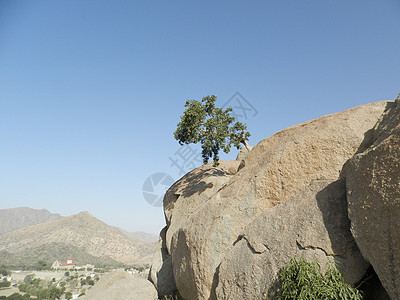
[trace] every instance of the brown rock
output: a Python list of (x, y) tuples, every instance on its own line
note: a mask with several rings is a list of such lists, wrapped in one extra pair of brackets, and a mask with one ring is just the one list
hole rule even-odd
[(278, 285), (278, 272), (287, 265), (292, 257), (304, 258), (310, 261), (317, 261), (324, 272), (329, 263), (336, 262), (339, 269), (347, 282), (352, 284), (360, 280), (365, 273), (369, 265), (362, 257), (350, 233), (350, 222), (347, 216), (347, 206), (344, 180), (339, 180), (332, 183), (328, 179), (314, 182), (303, 191), (296, 194), (288, 200), (266, 211), (246, 227), (244, 233), (235, 244), (233, 248), (225, 257), (219, 267), (219, 281), (216, 293), (218, 299), (259, 299), (262, 294), (267, 292), (270, 299), (275, 299)]
[[(178, 290), (185, 299), (216, 299), (215, 289), (218, 284), (218, 268), (222, 260), (232, 251), (233, 245), (243, 233), (245, 227), (264, 212), (289, 199), (301, 191), (305, 190), (316, 180), (336, 181), (344, 162), (355, 153), (364, 137), (364, 133), (375, 124), (384, 109), (386, 102), (378, 102), (361, 106), (342, 112), (326, 116), (288, 128), (262, 141), (252, 149), (245, 160), (245, 167), (232, 176), (209, 165), (203, 166), (195, 170), (176, 183), (167, 193), (164, 204), (168, 228), (167, 233), (167, 247), (172, 256), (174, 276)], [(265, 224), (267, 232), (269, 224)]]
[(249, 145), (245, 145), (247, 146), (242, 147), (239, 152), (236, 158), (236, 160), (240, 161), (244, 160), (252, 149), (253, 147)]
[(175, 234), (180, 227), (182, 223), (186, 221), (190, 215), (194, 212), (206, 201), (222, 188), (221, 187), (232, 177), (232, 173), (236, 173), (240, 163), (239, 161), (220, 161), (219, 167), (213, 167), (211, 162), (196, 169), (190, 172), (172, 186), (167, 192), (164, 198), (164, 211), (168, 229), (166, 233), (166, 244), (168, 251), (170, 251), (171, 239), (172, 235)]
[(85, 298), (87, 300), (122, 300), (120, 299), (129, 300), (135, 300), (139, 299), (144, 300), (154, 300), (158, 299), (157, 292), (152, 284), (147, 280), (143, 278), (133, 276), (122, 270), (117, 270), (109, 274), (102, 276), (100, 280), (90, 289)]
[(351, 231), (358, 246), (363, 255), (372, 265), (383, 285), (392, 299), (400, 299), (400, 164), (400, 100), (390, 104), (388, 109), (380, 121), (369, 134), (365, 143), (364, 151), (356, 155), (344, 165), (343, 174), (346, 180), (349, 217), (351, 221)]
[(158, 292), (159, 297), (168, 296), (176, 291), (176, 286), (175, 281), (173, 276), (172, 263), (172, 258), (168, 251), (166, 247), (166, 235), (166, 227), (164, 227), (160, 233), (160, 237), (153, 258), (151, 267), (149, 273), (149, 281), (153, 283)]

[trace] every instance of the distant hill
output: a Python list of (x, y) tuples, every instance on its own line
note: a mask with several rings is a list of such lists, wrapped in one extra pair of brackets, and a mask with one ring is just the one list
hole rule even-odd
[(153, 234), (139, 231), (137, 232), (129, 232), (117, 227), (117, 229), (129, 237), (139, 240), (146, 243), (157, 243), (159, 239), (158, 235)]
[(39, 210), (26, 207), (20, 207), (18, 208), (4, 209), (0, 209), (0, 234), (16, 230), (25, 227), (61, 218), (62, 216), (58, 214), (54, 214), (45, 209)]
[(39, 266), (39, 262), (44, 262), (47, 266), (51, 266), (53, 262), (57, 260), (61, 261), (65, 261), (67, 257), (73, 257), (75, 262), (79, 265), (94, 264), (96, 268), (113, 267), (122, 267), (126, 265), (107, 256), (97, 257), (90, 254), (84, 250), (76, 246), (70, 245), (63, 243), (50, 243), (37, 246), (34, 246), (25, 251), (20, 251), (13, 253), (4, 250), (0, 252), (0, 268), (13, 269), (11, 270), (20, 269), (32, 269)]
[(15, 231), (4, 233), (0, 235), (0, 266), (10, 264), (10, 260), (24, 264), (30, 261), (32, 265), (39, 260), (43, 260), (51, 264), (55, 259), (62, 260), (69, 256), (73, 256), (76, 261), (81, 264), (91, 263), (98, 264), (99, 260), (112, 265), (114, 261), (128, 265), (150, 264), (155, 244), (151, 243), (145, 243), (127, 236), (117, 229), (102, 222), (85, 211), (73, 216), (65, 217), (19, 229)]

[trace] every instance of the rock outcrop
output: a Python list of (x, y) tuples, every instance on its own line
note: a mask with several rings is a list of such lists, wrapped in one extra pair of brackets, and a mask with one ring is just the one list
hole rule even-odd
[(172, 186), (167, 192), (164, 198), (164, 211), (167, 225), (166, 238), (166, 245), (169, 253), (171, 249), (172, 237), (190, 217), (194, 213), (207, 201), (215, 194), (228, 182), (239, 167), (241, 161), (220, 161), (220, 165), (216, 168), (212, 167), (212, 162), (204, 165), (190, 172)]
[(372, 265), (391, 299), (400, 299), (400, 99), (396, 99), (390, 106), (376, 126), (367, 134), (361, 151), (345, 164), (343, 174), (346, 180), (349, 217), (351, 221), (351, 231), (362, 254)]
[(244, 160), (252, 149), (253, 147), (249, 145), (245, 145), (247, 146), (242, 147), (239, 152), (236, 158), (236, 160), (240, 161)]
[(275, 294), (278, 283), (277, 275), (282, 268), (287, 265), (292, 257), (299, 258), (303, 257), (309, 261), (318, 261), (324, 272), (329, 263), (336, 262), (339, 269), (347, 282), (355, 283), (365, 274), (369, 265), (362, 257), (350, 233), (350, 223), (347, 217), (347, 208), (344, 179), (333, 182), (327, 180), (316, 180), (304, 190), (297, 193), (286, 201), (266, 211), (246, 227), (231, 251), (225, 257), (219, 267), (219, 281), (216, 293), (218, 299), (258, 299), (266, 292), (270, 299), (277, 299)]
[(160, 233), (159, 241), (157, 245), (156, 250), (153, 256), (152, 264), (150, 269), (148, 278), (153, 284), (156, 288), (158, 292), (160, 298), (173, 294), (176, 290), (176, 286), (173, 275), (172, 262), (172, 258), (167, 249), (166, 244), (166, 227), (164, 227)]
[(102, 276), (100, 280), (88, 292), (84, 299), (89, 300), (135, 300), (139, 299), (144, 300), (158, 300), (157, 292), (152, 284), (147, 280), (143, 278), (133, 276), (122, 270), (116, 270), (109, 274)]
[[(337, 186), (343, 185), (342, 181), (336, 182), (343, 165), (356, 152), (364, 138), (364, 133), (376, 124), (386, 105), (384, 101), (360, 106), (346, 111), (326, 116), (285, 129), (262, 141), (251, 150), (243, 161), (221, 162), (219, 169), (207, 164), (189, 173), (169, 189), (164, 199), (164, 208), (167, 225), (166, 238), (166, 248), (172, 259), (173, 273), (177, 288), (184, 299), (237, 299), (237, 295), (227, 287), (240, 281), (244, 289), (250, 284), (258, 287), (249, 289), (254, 293), (268, 290), (280, 265), (292, 255), (319, 258), (323, 265), (330, 255), (341, 261), (346, 280), (353, 282), (360, 278), (367, 265), (355, 247), (349, 232), (349, 223), (344, 212), (346, 208), (343, 194)], [(289, 251), (279, 264), (273, 257), (279, 250), (273, 243), (278, 240), (283, 242), (283, 250)], [(262, 278), (267, 269), (272, 273), (269, 279)], [(236, 280), (241, 277), (249, 276), (254, 280), (250, 283), (247, 279)], [(323, 192), (332, 189), (333, 195), (327, 195)], [(351, 271), (352, 266), (357, 266), (357, 270)], [(242, 264), (251, 264), (250, 269)], [(240, 171), (231, 173), (232, 168)], [(337, 204), (336, 210), (329, 210)]]

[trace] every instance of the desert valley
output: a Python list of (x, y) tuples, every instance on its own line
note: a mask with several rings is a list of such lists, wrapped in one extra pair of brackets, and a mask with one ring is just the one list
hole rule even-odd
[(152, 234), (141, 232), (135, 232), (131, 233), (115, 227), (110, 226), (92, 216), (87, 212), (82, 212), (74, 216), (64, 217), (58, 214), (53, 214), (44, 209), (38, 210), (25, 207), (0, 210), (0, 268), (3, 274), (1, 279), (11, 283), (7, 289), (0, 289), (0, 296), (8, 296), (16, 292), (22, 292), (16, 287), (22, 284), (31, 284), (36, 281), (49, 284), (53, 283), (53, 288), (64, 288), (66, 293), (71, 293), (71, 297), (76, 298), (85, 294), (85, 290), (89, 289), (105, 274), (115, 269), (123, 269), (129, 273), (145, 276), (146, 271), (149, 267), (158, 237)]

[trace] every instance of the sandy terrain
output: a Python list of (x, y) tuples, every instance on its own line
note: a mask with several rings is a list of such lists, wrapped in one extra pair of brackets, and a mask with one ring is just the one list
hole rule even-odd
[(0, 289), (0, 296), (8, 296), (13, 295), (11, 294), (18, 292), (19, 294), (19, 292), (18, 288), (14, 287), (10, 287), (8, 288)]

